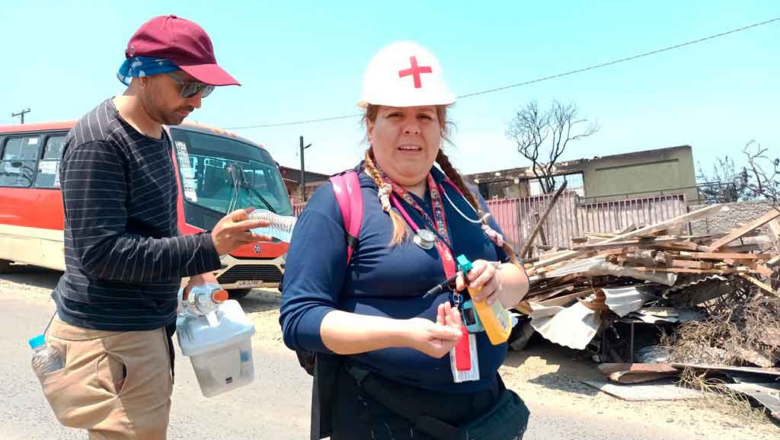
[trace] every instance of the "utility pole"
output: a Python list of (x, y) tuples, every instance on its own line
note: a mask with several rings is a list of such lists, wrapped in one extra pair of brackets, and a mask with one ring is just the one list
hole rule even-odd
[(21, 118), (21, 124), (24, 124), (24, 116), (25, 114), (30, 112), (31, 111), (30, 108), (29, 108), (21, 110), (19, 113), (12, 113), (12, 117), (15, 117), (20, 116)]
[(307, 199), (305, 185), (305, 169), (304, 150), (309, 148), (312, 145), (310, 144), (304, 146), (304, 140), (303, 136), (300, 136), (300, 155), (301, 161), (300, 178), (300, 182), (301, 200), (306, 203)]

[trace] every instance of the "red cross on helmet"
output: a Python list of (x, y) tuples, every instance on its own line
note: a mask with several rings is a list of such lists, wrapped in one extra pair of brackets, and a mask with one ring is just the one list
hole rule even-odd
[(442, 70), (438, 61), (428, 50), (413, 42), (401, 41), (386, 46), (376, 53), (367, 66), (364, 76), (362, 94), (358, 106), (365, 107), (369, 104), (374, 105), (383, 105), (397, 107), (406, 107), (432, 105), (446, 105), (454, 103), (456, 97), (449, 90), (443, 78)]

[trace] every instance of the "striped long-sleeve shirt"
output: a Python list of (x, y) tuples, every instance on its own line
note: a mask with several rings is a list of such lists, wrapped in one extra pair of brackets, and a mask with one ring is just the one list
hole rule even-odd
[(159, 140), (142, 135), (120, 117), (110, 98), (82, 118), (66, 137), (60, 171), (60, 176), (65, 215), (65, 256), (66, 270), (53, 293), (60, 318), (70, 324), (86, 328), (119, 331), (155, 329), (175, 323), (178, 290), (182, 278), (220, 268), (219, 257), (209, 233), (183, 236), (177, 232), (177, 185), (168, 137)]

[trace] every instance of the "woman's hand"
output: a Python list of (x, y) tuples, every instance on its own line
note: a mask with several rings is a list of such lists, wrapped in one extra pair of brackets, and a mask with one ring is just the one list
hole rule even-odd
[(407, 321), (408, 329), (409, 346), (431, 357), (440, 358), (447, 354), (457, 343), (462, 335), (461, 328), (461, 319), (459, 311), (451, 306), (449, 301), (439, 305), (437, 319), (436, 323), (424, 318), (412, 318)]
[(467, 275), (468, 280), (465, 280), (462, 272), (458, 273), (456, 281), (456, 291), (463, 291), (466, 287), (470, 288), (474, 293), (471, 299), (476, 302), (487, 301), (487, 305), (491, 305), (499, 298), (499, 294), (502, 289), (501, 279), (498, 271), (494, 264), (485, 260), (477, 260), (472, 263), (472, 268)]

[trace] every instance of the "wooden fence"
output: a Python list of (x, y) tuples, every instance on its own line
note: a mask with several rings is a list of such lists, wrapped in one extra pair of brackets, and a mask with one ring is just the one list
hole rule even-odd
[[(572, 238), (588, 233), (612, 233), (633, 225), (639, 227), (660, 222), (687, 213), (685, 194), (678, 194), (587, 204), (575, 192), (566, 192), (562, 194), (543, 225), (544, 235), (540, 234), (535, 240), (535, 244), (546, 244), (550, 246), (570, 247)], [(507, 240), (519, 251), (537, 222), (537, 216), (543, 215), (552, 198), (552, 194), (527, 198), (493, 200), (487, 201), (488, 207), (502, 229)]]
[[(660, 222), (687, 213), (685, 194), (675, 194), (598, 203), (584, 203), (584, 199), (573, 192), (563, 192), (543, 225), (544, 235), (540, 234), (535, 240), (536, 245), (545, 243), (550, 246), (570, 247), (572, 238), (588, 233), (612, 233), (633, 225), (639, 227)], [(553, 196), (553, 194), (523, 198), (487, 200), (487, 206), (502, 229), (505, 237), (519, 253), (537, 222), (537, 218), (543, 215)], [(303, 210), (305, 203), (293, 204), (294, 215), (298, 216)]]

